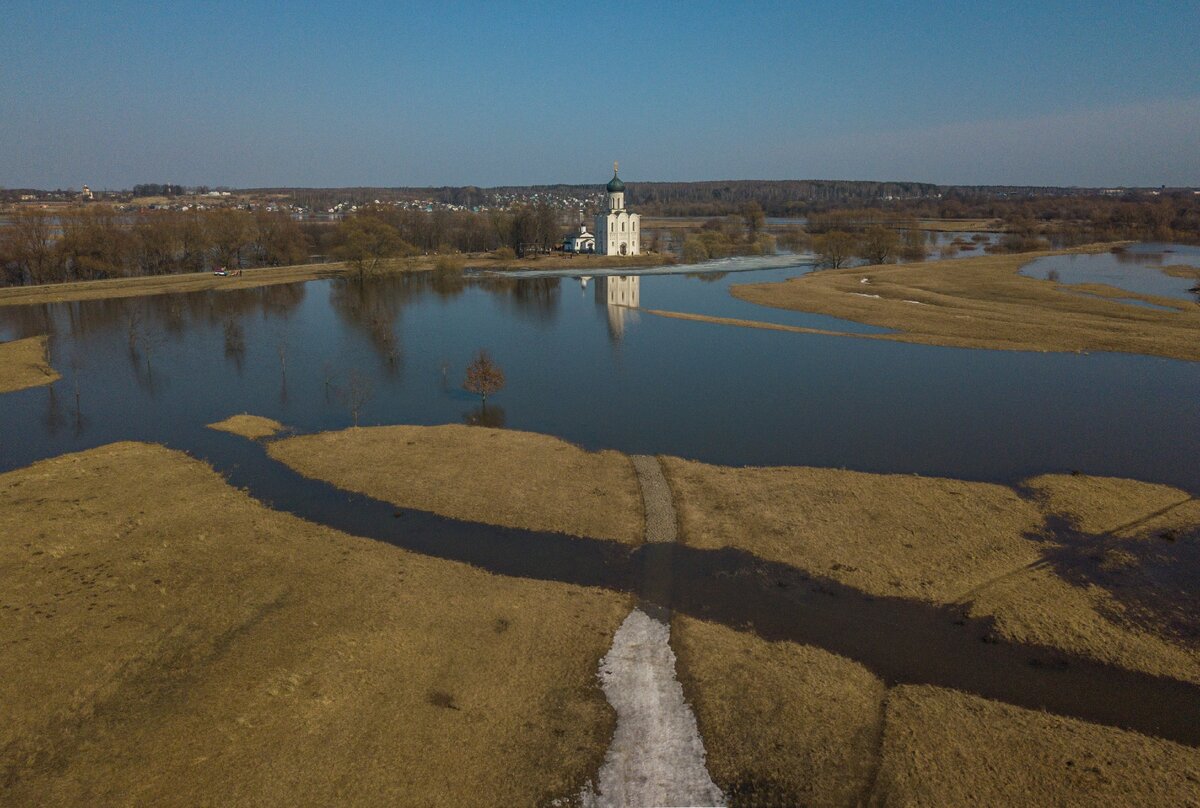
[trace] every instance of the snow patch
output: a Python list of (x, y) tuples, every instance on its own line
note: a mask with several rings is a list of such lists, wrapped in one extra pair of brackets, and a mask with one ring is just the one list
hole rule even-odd
[(692, 712), (675, 677), (675, 656), (669, 645), (669, 625), (635, 608), (616, 631), (611, 649), (601, 661), (598, 676), (607, 699), (618, 714), (615, 732), (598, 776), (598, 793), (588, 786), (579, 797), (585, 808), (614, 808), (618, 806), (723, 806), (725, 798), (706, 770), (705, 750)]

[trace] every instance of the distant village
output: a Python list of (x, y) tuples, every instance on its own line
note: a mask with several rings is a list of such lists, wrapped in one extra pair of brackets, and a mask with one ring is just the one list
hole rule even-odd
[[(441, 198), (430, 195), (422, 196), (407, 189), (330, 189), (249, 190), (152, 184), (135, 186), (128, 190), (95, 190), (86, 185), (77, 190), (0, 189), (0, 210), (27, 207), (51, 208), (100, 202), (122, 211), (166, 210), (181, 211), (229, 208), (289, 213), (298, 221), (327, 221), (338, 220), (367, 206), (385, 206), (405, 210), (432, 212), (440, 210), (478, 212), (509, 210), (518, 205), (545, 205), (560, 211), (598, 210), (602, 205), (604, 193), (596, 187), (572, 193), (549, 190), (457, 189), (439, 189)], [(462, 201), (446, 201), (447, 193), (462, 197)]]

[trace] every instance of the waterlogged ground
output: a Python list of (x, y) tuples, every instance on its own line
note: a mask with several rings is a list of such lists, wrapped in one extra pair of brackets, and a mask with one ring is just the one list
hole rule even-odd
[[(1167, 483), (1200, 492), (1200, 364), (1137, 356), (982, 351), (743, 329), (663, 318), (607, 303), (602, 282), (561, 276), (443, 278), (424, 272), (364, 282), (342, 279), (237, 291), (9, 308), (0, 311), (0, 340), (49, 333), (52, 364), (64, 377), (51, 386), (0, 397), (0, 469), (14, 469), (40, 458), (129, 438), (189, 448), (204, 425), (243, 411), (268, 416), (302, 431), (315, 431), (361, 424), (482, 422), (553, 434), (588, 447), (666, 454), (731, 465), (809, 465), (1011, 482), (1039, 473), (1074, 470)], [(793, 259), (746, 258), (646, 275), (636, 281), (640, 307), (862, 331), (867, 327), (830, 318), (756, 307), (728, 296), (728, 284), (782, 280), (810, 270)], [(506, 373), (507, 385), (484, 409), (460, 388), (465, 366), (479, 348), (487, 348)]]
[[(612, 673), (614, 631), (636, 596), (657, 614), (672, 609), (670, 649), (680, 656), (675, 672), (708, 752), (706, 780), (738, 804), (861, 803), (872, 796), (921, 804), (1040, 802), (1187, 805), (1197, 780), (1194, 666), (1194, 501), (1181, 491), (1080, 476), (1028, 477), (1071, 469), (1164, 482), (1200, 492), (1200, 364), (1136, 356), (979, 351), (737, 328), (658, 317), (625, 305), (849, 331), (868, 328), (829, 317), (761, 308), (729, 296), (730, 284), (784, 280), (810, 268), (778, 256), (612, 278), (534, 272), (495, 277), (424, 274), (0, 310), (0, 340), (49, 333), (55, 384), (0, 396), (0, 466), (6, 533), (5, 656), (16, 713), (0, 775), (16, 802), (51, 803), (152, 793), (161, 804), (250, 803), (265, 793), (309, 800), (457, 804), (486, 793), (499, 804), (541, 803), (588, 793), (623, 719), (605, 707), (637, 692), (600, 693), (595, 671)], [(674, 455), (716, 463), (844, 467), (1028, 484), (1021, 491), (956, 482), (811, 469), (734, 469), (665, 460), (681, 521), (679, 543), (637, 545), (643, 502), (625, 459), (510, 430), (386, 428), (294, 437), (266, 446), (245, 437), (337, 429), (353, 424), (493, 424), (547, 433), (593, 448)], [(464, 366), (481, 346), (504, 367), (509, 385), (484, 407), (460, 389)], [(114, 441), (134, 438), (188, 450), (222, 475), (175, 451)], [(66, 646), (77, 651), (53, 672), (37, 662)], [(1075, 520), (1045, 523), (1035, 502)], [(100, 446), (29, 468), (30, 461)]]
[[(1022, 274), (1039, 279), (1054, 279), (1067, 284), (1104, 284), (1137, 293), (1195, 301), (1200, 301), (1200, 296), (1189, 290), (1197, 285), (1194, 278), (1173, 277), (1157, 269), (1164, 266), (1179, 265), (1200, 266), (1200, 247), (1191, 245), (1148, 243), (1133, 245), (1127, 249), (1116, 252), (1051, 256), (1035, 260), (1021, 269)], [(1129, 299), (1134, 305), (1152, 305), (1139, 301)]]

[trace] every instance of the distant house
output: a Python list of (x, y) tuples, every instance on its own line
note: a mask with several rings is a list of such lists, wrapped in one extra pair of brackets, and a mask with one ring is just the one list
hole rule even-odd
[(579, 233), (574, 235), (570, 235), (563, 241), (563, 248), (564, 252), (587, 254), (594, 253), (596, 248), (596, 240), (594, 235), (588, 232), (586, 224), (581, 224)]

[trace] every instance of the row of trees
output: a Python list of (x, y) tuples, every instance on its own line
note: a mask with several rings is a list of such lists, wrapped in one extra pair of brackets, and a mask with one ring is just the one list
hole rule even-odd
[(386, 206), (368, 207), (336, 223), (300, 223), (284, 212), (228, 208), (200, 211), (146, 211), (130, 214), (102, 204), (56, 210), (18, 209), (8, 226), (0, 227), (0, 285), (19, 285), (204, 271), (219, 266), (231, 268), (290, 265), (312, 261), (349, 260), (366, 272), (392, 257), (425, 253), (476, 252), (535, 246), (545, 250), (560, 242), (564, 226), (555, 210), (545, 205), (518, 206), (510, 210), (480, 213), (440, 210), (431, 213)]
[(901, 231), (879, 225), (873, 225), (858, 233), (836, 230), (820, 233), (811, 237), (811, 247), (822, 265), (831, 268), (840, 268), (854, 258), (860, 258), (870, 264), (890, 263), (900, 259), (911, 261), (923, 260), (927, 255), (926, 233), (914, 228)]
[(227, 209), (199, 212), (155, 211), (129, 216), (103, 204), (52, 212), (36, 209), (18, 211), (9, 226), (0, 228), (0, 283), (7, 285), (33, 284), (202, 271), (211, 266), (279, 266), (303, 262), (308, 257), (310, 243), (299, 224), (283, 213)]
[(1189, 191), (1157, 194), (1042, 196), (1003, 198), (981, 194), (956, 193), (934, 199), (895, 200), (870, 206), (831, 208), (809, 214), (807, 226), (814, 233), (836, 230), (851, 231), (877, 224), (903, 227), (905, 220), (936, 218), (999, 220), (1006, 232), (1046, 239), (1052, 243), (1068, 246), (1095, 241), (1138, 240), (1200, 242), (1200, 196)]

